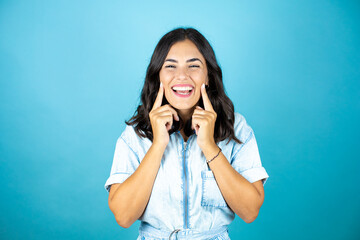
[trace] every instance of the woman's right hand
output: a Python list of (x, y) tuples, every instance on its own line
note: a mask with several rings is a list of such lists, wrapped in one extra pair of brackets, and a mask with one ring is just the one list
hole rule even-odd
[(175, 109), (174, 109), (168, 104), (161, 106), (163, 98), (164, 92), (164, 88), (161, 82), (157, 97), (155, 101), (152, 109), (149, 114), (153, 135), (153, 144), (158, 144), (164, 147), (166, 147), (169, 141), (169, 135), (168, 130), (170, 130), (172, 126), (173, 122), (173, 117), (177, 121), (179, 121), (179, 117)]

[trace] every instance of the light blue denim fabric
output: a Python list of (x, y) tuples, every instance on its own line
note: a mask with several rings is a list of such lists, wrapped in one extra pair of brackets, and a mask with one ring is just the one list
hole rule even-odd
[[(205, 158), (196, 140), (196, 134), (191, 135), (185, 143), (179, 131), (170, 135), (169, 143), (164, 152), (158, 172), (147, 207), (140, 218), (141, 222), (138, 239), (169, 239), (170, 234), (174, 231), (172, 238), (185, 239), (229, 239), (227, 230), (227, 226), (233, 221), (235, 214), (227, 205), (222, 195), (211, 170), (208, 166)], [(236, 136), (243, 144), (239, 144), (232, 140), (227, 144), (227, 139), (218, 143), (224, 155), (235, 170), (251, 183), (260, 180), (265, 184), (269, 176), (262, 165), (254, 132), (241, 114), (235, 112), (235, 120), (234, 127)], [(127, 126), (117, 141), (110, 175), (105, 184), (105, 189), (109, 192), (111, 184), (123, 182), (136, 170), (152, 143), (149, 139), (137, 136), (132, 126)]]

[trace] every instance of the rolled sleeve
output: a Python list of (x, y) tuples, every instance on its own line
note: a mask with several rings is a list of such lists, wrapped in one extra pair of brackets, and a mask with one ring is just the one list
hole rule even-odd
[(254, 133), (250, 126), (246, 125), (245, 119), (242, 118), (243, 123), (241, 125), (241, 129), (235, 129), (235, 133), (242, 142), (242, 144), (235, 143), (235, 145), (233, 149), (233, 153), (231, 159), (231, 163), (232, 167), (251, 183), (261, 180), (264, 186), (269, 176), (265, 169), (262, 165), (259, 153), (258, 147)]
[(105, 184), (105, 189), (109, 192), (112, 184), (125, 182), (124, 181), (135, 172), (140, 163), (138, 155), (130, 145), (126, 138), (126, 135), (123, 133), (118, 139), (117, 141), (111, 169), (110, 175)]

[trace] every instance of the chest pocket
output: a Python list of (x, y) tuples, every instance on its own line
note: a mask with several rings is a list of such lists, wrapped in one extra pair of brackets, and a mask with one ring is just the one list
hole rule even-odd
[(202, 179), (202, 195), (201, 206), (218, 207), (227, 207), (227, 205), (223, 197), (217, 184), (214, 176), (212, 171), (203, 170), (201, 173)]

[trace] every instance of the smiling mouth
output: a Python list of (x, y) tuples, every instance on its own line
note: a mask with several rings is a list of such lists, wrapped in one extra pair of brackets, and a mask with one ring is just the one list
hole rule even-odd
[(182, 97), (185, 97), (190, 96), (193, 91), (193, 87), (187, 86), (185, 87), (172, 87), (172, 91), (176, 94), (175, 95)]

